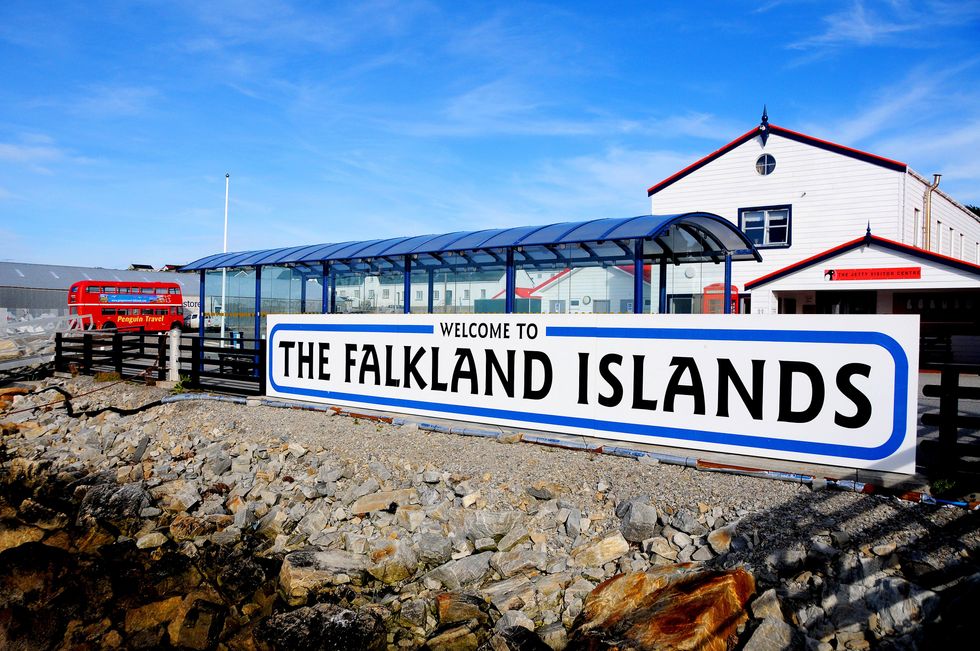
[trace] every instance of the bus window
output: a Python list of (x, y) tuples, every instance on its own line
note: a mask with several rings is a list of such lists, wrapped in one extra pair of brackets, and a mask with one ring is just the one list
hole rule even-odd
[(178, 294), (180, 293), (180, 289), (175, 287), (171, 287), (170, 289), (169, 287), (169, 293), (172, 294)]
[(105, 293), (110, 294), (117, 293), (117, 288), (111, 286), (107, 286), (103, 288), (99, 288)]
[(154, 288), (145, 287), (140, 289), (140, 293), (145, 294), (154, 294)]
[(168, 310), (165, 308), (158, 308), (153, 311), (155, 315), (164, 315), (168, 314)]
[(115, 315), (116, 313), (116, 309), (114, 308), (103, 308), (102, 310), (102, 314), (105, 315)]
[(99, 286), (90, 286), (87, 291), (90, 293), (101, 293), (103, 289)]
[(150, 315), (154, 314), (154, 309), (144, 308), (141, 310), (141, 314), (146, 315)]

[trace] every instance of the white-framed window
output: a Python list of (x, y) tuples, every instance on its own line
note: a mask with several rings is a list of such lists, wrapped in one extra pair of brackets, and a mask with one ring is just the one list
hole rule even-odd
[(382, 290), (382, 298), (386, 300), (390, 298), (390, 289), (386, 288)]
[(439, 290), (434, 290), (433, 293), (433, 299), (437, 301), (438, 299), (439, 301), (440, 294)]
[(376, 296), (375, 290), (371, 289), (373, 290), (368, 290), (368, 299), (370, 300), (374, 300)]
[(468, 289), (464, 289), (463, 294), (463, 298), (466, 302), (470, 300), (470, 290)]
[(418, 290), (416, 291), (415, 300), (418, 301), (422, 301), (423, 299), (423, 294), (422, 290)]
[(485, 289), (481, 289), (480, 292), (480, 298), (482, 299), (486, 299), (487, 294), (487, 290)]
[(361, 296), (361, 290), (359, 289), (355, 289), (354, 292), (354, 297), (356, 298), (360, 298)]
[(770, 248), (789, 247), (791, 243), (791, 205), (770, 206), (739, 209), (739, 226), (750, 240), (759, 248)]

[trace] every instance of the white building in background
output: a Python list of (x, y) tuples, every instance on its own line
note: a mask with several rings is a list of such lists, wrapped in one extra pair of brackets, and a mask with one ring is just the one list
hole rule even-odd
[(765, 113), (760, 125), (648, 189), (653, 214), (705, 209), (733, 220), (755, 242), (763, 256), (762, 265), (734, 265), (733, 280), (741, 296), (743, 313), (915, 313), (921, 315), (923, 336), (949, 340), (980, 333), (980, 218), (940, 189), (938, 174), (931, 182), (903, 163), (769, 124)]

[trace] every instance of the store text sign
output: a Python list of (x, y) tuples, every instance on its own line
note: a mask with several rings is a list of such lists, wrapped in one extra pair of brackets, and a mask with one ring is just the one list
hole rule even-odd
[(904, 280), (921, 279), (921, 267), (891, 267), (887, 268), (865, 268), (843, 269), (829, 269), (824, 271), (824, 277), (831, 281), (852, 281), (875, 280)]
[(914, 472), (918, 317), (906, 315), (741, 315), (273, 315), (268, 317), (268, 392), (270, 396), (645, 443), (908, 473)]

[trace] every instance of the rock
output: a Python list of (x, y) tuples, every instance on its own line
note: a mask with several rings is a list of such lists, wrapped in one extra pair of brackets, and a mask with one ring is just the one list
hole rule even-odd
[(350, 507), (350, 512), (355, 515), (363, 515), (375, 511), (391, 510), (418, 500), (418, 491), (412, 488), (398, 490), (377, 492), (358, 498)]
[(671, 525), (678, 530), (693, 536), (700, 536), (705, 534), (708, 530), (698, 520), (696, 515), (690, 510), (686, 508), (680, 508), (675, 514), (671, 520)]
[(752, 616), (757, 619), (765, 619), (769, 618), (781, 620), (784, 619), (777, 594), (775, 589), (769, 589), (756, 598), (751, 604), (751, 608)]
[(455, 623), (464, 622), (475, 619), (484, 624), (488, 622), (489, 618), (483, 609), (484, 604), (482, 600), (473, 595), (457, 592), (445, 592), (436, 595), (436, 610), (440, 627), (444, 627)]
[(425, 513), (421, 506), (415, 505), (406, 505), (398, 507), (396, 511), (396, 520), (398, 524), (410, 532), (416, 531), (426, 518)]
[(480, 594), (489, 601), (501, 612), (508, 610), (519, 610), (536, 605), (536, 596), (535, 587), (526, 576), (516, 576), (486, 586), (480, 590)]
[(538, 629), (537, 633), (542, 641), (553, 651), (561, 651), (566, 648), (567, 642), (567, 632), (564, 626), (560, 623), (554, 623)]
[(547, 562), (547, 554), (543, 552), (523, 550), (517, 550), (509, 552), (498, 552), (492, 555), (490, 564), (502, 577), (506, 578), (518, 573), (527, 571), (537, 568), (544, 568)]
[(659, 536), (642, 541), (642, 549), (649, 554), (655, 554), (661, 557), (672, 561), (676, 559), (678, 554), (677, 550), (671, 547), (665, 538)]
[(507, 610), (502, 613), (500, 618), (495, 625), (495, 630), (499, 631), (503, 631), (512, 627), (522, 627), (529, 631), (534, 631), (534, 622), (528, 616), (521, 612), (516, 610)]
[(178, 596), (154, 602), (125, 611), (124, 630), (131, 634), (148, 629), (162, 626), (170, 623), (177, 614), (182, 604), (183, 598)]
[(180, 611), (168, 627), (168, 632), (172, 643), (179, 648), (187, 648), (202, 651), (213, 647), (221, 631), (225, 618), (225, 607), (207, 600), (198, 598), (193, 594), (185, 598)]
[(889, 556), (890, 554), (894, 553), (897, 547), (895, 543), (884, 543), (886, 544), (875, 545), (871, 550), (876, 556), (883, 557)]
[[(506, 614), (499, 620), (496, 627), (497, 631), (487, 644), (479, 650), (489, 649), (493, 651), (550, 651), (550, 649), (533, 630), (533, 623), (522, 613)], [(531, 624), (530, 628), (526, 624)]]
[(111, 524), (126, 533), (141, 527), (140, 512), (151, 505), (151, 497), (140, 482), (121, 485), (105, 483), (95, 485), (89, 488), (82, 500), (76, 520), (76, 525), (85, 528), (93, 521), (99, 521)]
[(478, 554), (454, 560), (437, 567), (429, 572), (426, 577), (439, 583), (450, 590), (456, 590), (481, 580), (489, 569), (490, 558), (494, 555), (492, 551)]
[(448, 562), (452, 553), (452, 545), (448, 538), (440, 534), (428, 533), (423, 535), (419, 538), (418, 547), (418, 557), (420, 562), (428, 566), (436, 566)]
[(150, 489), (150, 495), (159, 501), (162, 507), (166, 510), (177, 512), (188, 512), (201, 501), (201, 497), (196, 487), (186, 480), (174, 480), (160, 485)]
[(620, 531), (616, 530), (607, 534), (598, 540), (581, 545), (571, 551), (571, 563), (579, 567), (596, 567), (617, 559), (629, 551), (629, 544)]
[(463, 527), (466, 537), (474, 541), (480, 538), (489, 537), (500, 539), (512, 530), (521, 518), (520, 512), (515, 511), (494, 512), (490, 511), (479, 511), (466, 514)]
[(707, 536), (708, 543), (713, 551), (717, 554), (724, 554), (729, 551), (735, 531), (735, 525), (730, 525), (713, 530)]
[(429, 484), (436, 484), (440, 482), (442, 477), (441, 473), (438, 471), (432, 470), (428, 470), (423, 473), (422, 477), (422, 481)]
[(466, 624), (443, 632), (427, 640), (425, 646), (430, 651), (475, 651), (487, 636), (482, 630), (473, 631)]
[(634, 500), (629, 502), (622, 520), (621, 530), (624, 538), (631, 542), (639, 542), (653, 537), (657, 534), (658, 514), (656, 507), (646, 503)]
[(21, 504), (18, 509), (18, 518), (25, 523), (33, 525), (47, 531), (62, 529), (68, 524), (68, 516), (65, 514), (42, 505), (27, 497)]
[(177, 514), (171, 523), (169, 530), (171, 536), (175, 542), (180, 542), (186, 540), (190, 540), (200, 536), (208, 536), (216, 531), (217, 525), (213, 522), (185, 514)]
[(135, 542), (138, 549), (153, 549), (164, 545), (169, 540), (164, 534), (157, 532), (153, 532), (142, 536)]
[(386, 648), (387, 634), (382, 611), (375, 607), (353, 610), (332, 604), (321, 603), (272, 616), (262, 622), (257, 629), (257, 637), (270, 644), (273, 648), (282, 650), (307, 649), (358, 649), (366, 651), (381, 651)]
[(0, 552), (15, 548), (27, 543), (37, 542), (44, 538), (45, 531), (38, 527), (27, 525), (12, 519), (0, 522)]
[(934, 592), (923, 589), (899, 577), (885, 577), (874, 584), (865, 594), (865, 603), (872, 612), (877, 614), (879, 622), (874, 632), (878, 637), (900, 635), (911, 632), (923, 621), (931, 621), (939, 609), (939, 598)]
[(368, 568), (368, 572), (377, 579), (387, 584), (393, 584), (409, 578), (414, 575), (418, 562), (418, 558), (411, 545), (400, 540), (388, 540), (382, 541), (373, 547), (370, 554), (372, 565)]
[(802, 647), (801, 641), (794, 628), (780, 619), (766, 618), (752, 635), (741, 651), (790, 651)]
[(574, 540), (581, 533), (582, 521), (581, 510), (574, 508), (569, 510), (568, 516), (565, 522), (565, 527), (566, 535)]
[(556, 482), (542, 481), (536, 481), (526, 488), (526, 492), (537, 499), (542, 500), (550, 500), (554, 499), (564, 491), (564, 487)]
[(706, 545), (697, 549), (691, 557), (691, 560), (698, 562), (704, 562), (710, 560), (714, 556), (710, 547)]
[(528, 540), (530, 536), (528, 530), (522, 526), (516, 526), (508, 533), (501, 538), (496, 545), (496, 549), (500, 551), (509, 551), (514, 547)]
[(738, 627), (748, 619), (744, 608), (755, 587), (753, 576), (741, 569), (729, 571), (699, 572), (690, 565), (675, 565), (655, 568), (647, 572), (619, 575), (601, 584), (589, 595), (569, 637), (569, 649), (691, 649), (726, 650), (736, 640)]
[(294, 606), (304, 604), (311, 593), (315, 594), (330, 586), (351, 582), (362, 583), (370, 563), (368, 557), (343, 551), (330, 550), (321, 552), (305, 551), (291, 552), (284, 557), (279, 577), (279, 588), (287, 603)]

